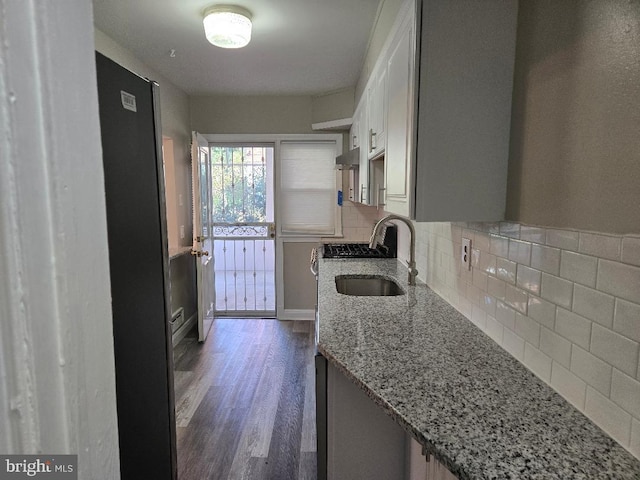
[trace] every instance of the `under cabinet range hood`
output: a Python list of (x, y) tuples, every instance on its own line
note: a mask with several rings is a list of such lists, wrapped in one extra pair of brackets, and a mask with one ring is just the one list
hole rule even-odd
[(336, 158), (336, 169), (349, 169), (358, 168), (359, 164), (360, 151), (359, 146), (337, 157)]

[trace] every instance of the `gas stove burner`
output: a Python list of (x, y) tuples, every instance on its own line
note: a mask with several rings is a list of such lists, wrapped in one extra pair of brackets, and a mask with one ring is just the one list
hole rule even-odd
[(364, 243), (348, 243), (344, 244), (323, 244), (323, 258), (392, 258), (396, 255), (391, 250), (383, 246), (374, 249), (370, 248), (368, 244)]

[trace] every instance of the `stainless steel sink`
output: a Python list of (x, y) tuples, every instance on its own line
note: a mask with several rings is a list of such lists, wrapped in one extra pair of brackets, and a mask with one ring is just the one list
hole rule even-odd
[(394, 281), (384, 277), (376, 276), (339, 275), (335, 277), (337, 291), (342, 294), (354, 296), (390, 296), (405, 295), (404, 290)]

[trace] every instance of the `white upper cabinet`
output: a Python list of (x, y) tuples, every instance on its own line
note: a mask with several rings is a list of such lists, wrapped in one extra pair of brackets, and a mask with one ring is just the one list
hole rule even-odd
[(415, 172), (409, 178), (415, 182), (415, 219), (419, 221), (494, 221), (503, 219), (505, 210), (507, 165), (509, 152), (512, 88), (515, 54), (518, 0), (418, 0), (418, 17), (421, 32), (418, 58), (417, 113), (415, 156)]
[(380, 155), (385, 149), (386, 106), (387, 88), (387, 75), (386, 62), (379, 62), (373, 74), (367, 90), (368, 120), (368, 158), (374, 158)]
[(414, 65), (415, 51), (415, 13), (411, 8), (405, 15), (390, 45), (387, 63), (387, 105), (386, 146), (384, 166), (385, 172), (385, 211), (410, 217), (413, 196), (412, 185), (413, 118), (414, 112), (414, 83), (415, 69)]

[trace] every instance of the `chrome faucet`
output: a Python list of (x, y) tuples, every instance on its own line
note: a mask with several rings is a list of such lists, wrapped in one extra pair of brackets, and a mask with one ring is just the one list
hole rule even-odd
[(393, 214), (389, 214), (378, 221), (374, 226), (369, 245), (370, 248), (376, 248), (379, 244), (383, 242), (383, 227), (389, 220), (399, 220), (405, 223), (409, 229), (410, 233), (410, 260), (407, 262), (409, 270), (408, 275), (408, 285), (415, 285), (418, 272), (416, 268), (415, 255), (415, 229), (411, 221), (405, 217)]

